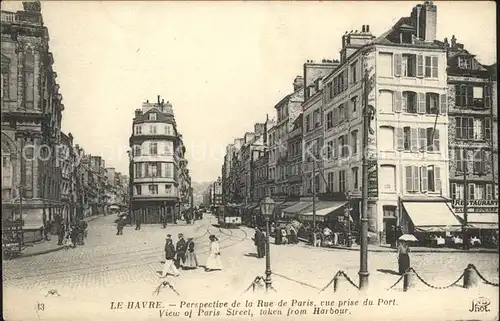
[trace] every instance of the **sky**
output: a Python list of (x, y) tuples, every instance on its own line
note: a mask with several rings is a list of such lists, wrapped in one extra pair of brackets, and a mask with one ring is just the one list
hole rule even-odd
[[(124, 173), (128, 173), (128, 140), (131, 134), (134, 111), (147, 99), (154, 102), (158, 94), (173, 105), (177, 124), (186, 145), (190, 171), (193, 181), (213, 181), (220, 175), (226, 146), (253, 129), (253, 124), (275, 117), (274, 105), (292, 91), (294, 78), (302, 73), (303, 63), (307, 60), (338, 59), (341, 46), (341, 37), (347, 30), (361, 30), (361, 25), (368, 24), (375, 37), (389, 29), (400, 17), (409, 16), (413, 6), (421, 2), (408, 1), (388, 2), (374, 1), (342, 2), (242, 2), (80, 1), (42, 1), (42, 15), (50, 35), (50, 48), (54, 56), (54, 66), (65, 106), (62, 128), (65, 133), (71, 132), (75, 140), (89, 154), (102, 156), (106, 161), (106, 165)], [(437, 39), (454, 36), (485, 65), (496, 62), (496, 32), (495, 5), (493, 1), (469, 2), (437, 1)], [(23, 8), (21, 2), (2, 2), (2, 10), (15, 10)]]

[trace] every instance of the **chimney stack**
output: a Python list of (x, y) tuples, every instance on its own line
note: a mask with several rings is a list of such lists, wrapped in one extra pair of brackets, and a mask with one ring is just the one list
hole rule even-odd
[(160, 95), (157, 95), (157, 102), (159, 106), (160, 104)]

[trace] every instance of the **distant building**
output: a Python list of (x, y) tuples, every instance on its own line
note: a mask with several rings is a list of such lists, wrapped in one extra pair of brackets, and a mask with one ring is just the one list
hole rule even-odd
[(186, 195), (189, 194), (190, 178), (187, 168), (187, 161), (184, 156), (186, 150), (176, 124), (172, 105), (168, 102), (163, 102), (158, 95), (157, 103), (143, 102), (142, 108), (135, 111), (132, 128), (133, 132), (130, 138), (131, 158), (132, 195), (131, 210), (134, 217), (139, 215), (143, 223), (160, 223), (165, 219), (170, 222), (175, 222), (181, 210), (181, 204), (186, 204)]

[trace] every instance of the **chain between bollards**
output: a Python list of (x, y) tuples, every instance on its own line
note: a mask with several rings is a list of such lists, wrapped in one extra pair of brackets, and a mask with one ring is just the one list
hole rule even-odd
[(169, 281), (162, 281), (159, 286), (153, 292), (153, 294), (159, 295), (159, 293), (162, 287), (167, 287), (167, 286), (175, 293), (179, 296), (181, 295), (175, 290), (175, 289)]

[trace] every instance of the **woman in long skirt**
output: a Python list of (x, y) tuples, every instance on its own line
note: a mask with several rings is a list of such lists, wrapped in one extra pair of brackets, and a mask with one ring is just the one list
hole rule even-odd
[(187, 243), (186, 261), (184, 262), (183, 267), (185, 269), (194, 269), (198, 267), (197, 257), (196, 256), (194, 252), (194, 249), (195, 245), (193, 241), (193, 238), (188, 238)]
[(410, 267), (409, 248), (408, 244), (404, 241), (399, 241), (398, 248), (398, 270), (400, 275), (404, 274), (409, 267)]
[(222, 265), (220, 257), (220, 249), (219, 245), (218, 240), (215, 236), (216, 235), (210, 235), (209, 240), (210, 238), (209, 255), (206, 264), (206, 272), (209, 272), (215, 270), (222, 270)]

